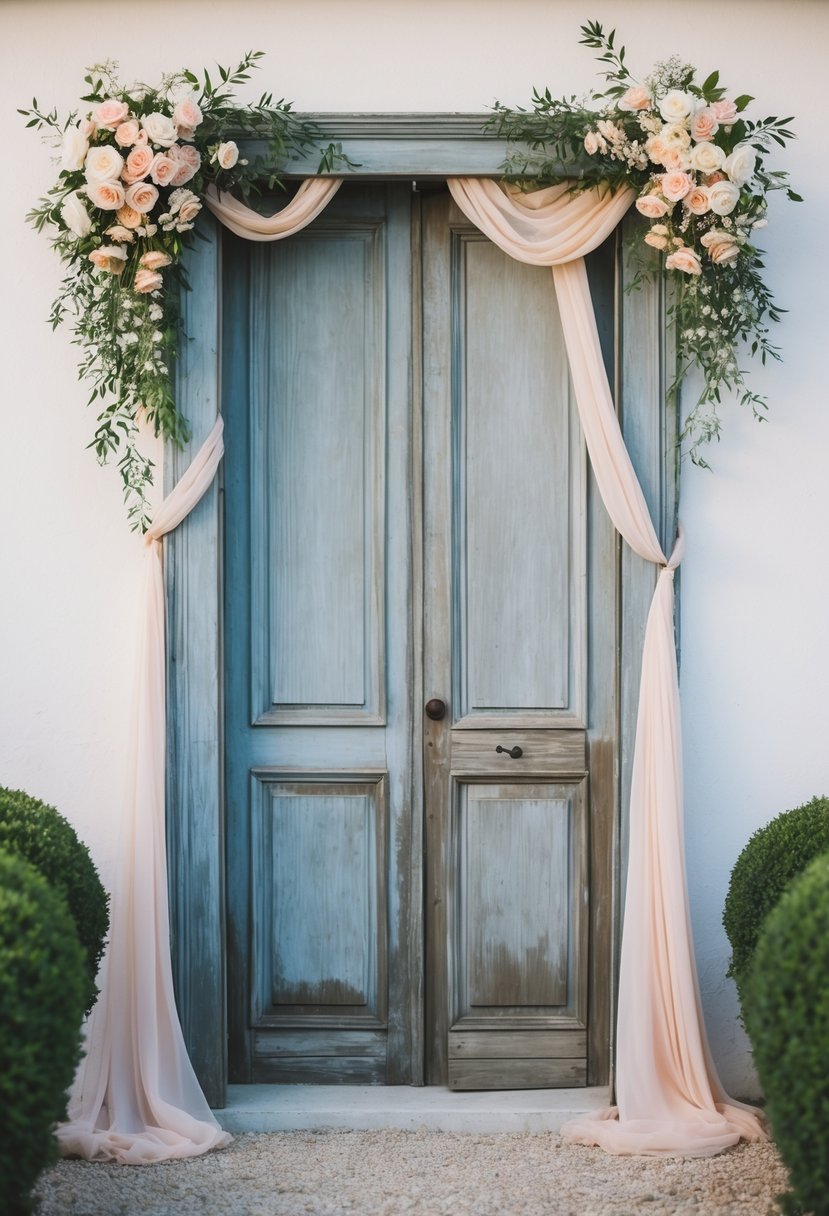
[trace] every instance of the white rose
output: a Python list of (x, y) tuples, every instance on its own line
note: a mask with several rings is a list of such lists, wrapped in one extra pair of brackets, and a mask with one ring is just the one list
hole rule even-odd
[(749, 144), (743, 143), (738, 145), (724, 161), (723, 168), (732, 182), (739, 187), (747, 183), (752, 176), (756, 166), (756, 155)]
[(731, 182), (725, 180), (714, 183), (709, 189), (709, 202), (711, 211), (720, 216), (725, 216), (733, 210), (739, 200), (740, 191), (738, 187)]
[(84, 167), (87, 181), (91, 183), (118, 179), (124, 167), (124, 161), (120, 154), (110, 145), (102, 145), (91, 149), (87, 154)]
[(61, 165), (63, 170), (72, 171), (77, 171), (83, 168), (84, 162), (89, 146), (89, 141), (77, 126), (68, 127), (64, 134), (61, 152)]
[(722, 168), (725, 160), (725, 153), (720, 147), (708, 141), (704, 141), (695, 145), (691, 152), (691, 164), (694, 169), (705, 174), (711, 174)]
[(77, 192), (71, 192), (65, 199), (61, 208), (61, 218), (68, 228), (79, 238), (86, 236), (91, 231), (92, 225), (91, 220), (87, 211)]
[(660, 113), (665, 123), (682, 123), (693, 111), (695, 107), (695, 99), (691, 94), (677, 90), (670, 90), (658, 103)]
[(177, 135), (176, 128), (171, 118), (159, 112), (155, 112), (141, 118), (141, 126), (145, 130), (149, 140), (152, 144), (163, 147), (169, 147), (176, 141)]
[(232, 141), (219, 144), (216, 154), (216, 158), (220, 167), (226, 170), (230, 169), (238, 162), (239, 152), (237, 145)]
[(691, 138), (689, 131), (684, 126), (674, 123), (663, 126), (660, 136), (666, 147), (681, 149), (686, 149), (690, 146)]

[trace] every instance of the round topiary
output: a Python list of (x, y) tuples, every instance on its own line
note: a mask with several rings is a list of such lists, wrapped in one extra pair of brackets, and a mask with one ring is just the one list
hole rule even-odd
[(90, 1011), (97, 995), (95, 980), (102, 955), (109, 922), (108, 898), (86, 846), (80, 841), (71, 825), (52, 807), (22, 792), (0, 787), (0, 848), (26, 858), (63, 897), (74, 919), (78, 936), (86, 955), (86, 981), (85, 1010)]
[(87, 990), (85, 957), (77, 936), (74, 921), (61, 894), (26, 860), (0, 850), (0, 1211), (7, 1216), (21, 1216), (31, 1210), (30, 1191), (40, 1173), (57, 1156), (53, 1125), (64, 1115), (66, 1098), (80, 1054), (84, 1000)]
[(829, 855), (817, 858), (791, 885), (768, 916), (756, 947), (752, 968), (745, 978), (744, 1016), (753, 1047), (754, 1058), (764, 1090), (774, 1139), (790, 1175), (791, 1193), (783, 1198), (784, 1210), (829, 1216), (829, 953)]
[(723, 924), (732, 949), (732, 957), (728, 973), (735, 978), (742, 1003), (744, 983), (750, 969), (757, 941), (767, 915), (775, 906), (789, 883), (804, 870), (815, 857), (829, 850), (829, 799), (815, 797), (807, 804), (782, 813), (752, 835), (733, 867), (723, 915)]

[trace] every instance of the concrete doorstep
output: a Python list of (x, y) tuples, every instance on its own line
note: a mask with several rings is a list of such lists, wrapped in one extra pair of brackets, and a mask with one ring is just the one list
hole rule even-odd
[(573, 1117), (601, 1109), (609, 1104), (608, 1088), (546, 1089), (512, 1091), (452, 1092), (443, 1087), (379, 1086), (255, 1085), (232, 1085), (228, 1087), (228, 1106), (214, 1112), (222, 1127), (231, 1133), (334, 1129), (359, 1131), (423, 1129), (448, 1132), (503, 1133), (556, 1131)]

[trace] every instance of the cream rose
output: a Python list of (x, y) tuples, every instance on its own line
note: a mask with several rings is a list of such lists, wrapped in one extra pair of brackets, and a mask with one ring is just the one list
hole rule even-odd
[(711, 210), (716, 214), (722, 216), (728, 215), (735, 207), (739, 199), (740, 192), (738, 187), (729, 181), (719, 181), (709, 187), (709, 200)]
[(667, 150), (667, 146), (659, 133), (649, 137), (645, 144), (645, 151), (651, 161), (657, 164), (662, 164)]
[(173, 121), (167, 116), (159, 112), (155, 112), (141, 118), (141, 124), (151, 144), (162, 147), (168, 147), (176, 141), (177, 135)]
[(661, 177), (661, 193), (667, 201), (675, 202), (684, 198), (692, 188), (694, 184), (693, 178), (685, 172), (670, 172)]
[(125, 266), (127, 254), (125, 250), (119, 246), (102, 246), (88, 254), (89, 259), (97, 268), (113, 274), (121, 274)]
[(742, 143), (735, 147), (731, 154), (724, 161), (723, 168), (729, 179), (737, 186), (743, 186), (749, 181), (755, 170), (757, 158), (750, 144)]
[(694, 111), (695, 99), (691, 94), (678, 90), (671, 90), (659, 101), (658, 106), (660, 114), (666, 123), (682, 123)]
[(93, 111), (93, 115), (98, 127), (113, 130), (120, 125), (127, 119), (129, 112), (127, 104), (116, 99), (108, 98)]
[(86, 208), (77, 192), (73, 192), (67, 195), (61, 207), (61, 218), (72, 233), (81, 239), (91, 231), (92, 223)]
[(161, 251), (155, 250), (143, 254), (139, 260), (139, 265), (151, 270), (158, 270), (171, 264), (171, 258), (166, 254)]
[(708, 251), (709, 256), (712, 262), (718, 265), (730, 265), (738, 258), (740, 250), (739, 246), (731, 234), (722, 230), (713, 229), (701, 236), (701, 243)]
[(737, 118), (737, 111), (736, 106), (733, 100), (725, 98), (712, 103), (711, 108), (715, 117), (720, 124), (727, 125), (733, 124)]
[(637, 198), (635, 205), (637, 210), (644, 216), (651, 219), (657, 219), (662, 217), (667, 214), (670, 209), (667, 202), (657, 194), (652, 193)]
[(137, 121), (133, 119), (120, 124), (116, 129), (114, 134), (116, 143), (122, 147), (130, 147), (135, 144), (140, 129)]
[(144, 268), (137, 270), (133, 285), (135, 291), (141, 294), (149, 293), (157, 290), (162, 287), (163, 283), (162, 275), (156, 271)]
[(149, 174), (154, 158), (154, 153), (148, 145), (141, 145), (133, 148), (127, 157), (123, 176), (125, 181), (131, 184), (144, 178)]
[(199, 170), (201, 163), (201, 156), (197, 149), (191, 145), (174, 145), (168, 154), (172, 156), (177, 162), (177, 171), (171, 183), (175, 187), (181, 186), (192, 179)]
[(698, 255), (691, 249), (687, 247), (680, 247), (666, 259), (665, 265), (667, 269), (675, 269), (687, 274), (696, 275), (701, 273), (702, 268)]
[(192, 131), (203, 121), (203, 116), (194, 94), (190, 94), (178, 101), (173, 112), (173, 122), (178, 127), (180, 132), (184, 129)]
[(153, 159), (149, 171), (149, 176), (156, 185), (165, 186), (170, 185), (177, 172), (178, 164), (175, 159), (158, 152)]
[(129, 186), (126, 192), (125, 201), (128, 206), (144, 215), (151, 211), (159, 195), (155, 186), (145, 181), (140, 181)]
[(691, 139), (689, 131), (683, 126), (678, 124), (673, 123), (664, 126), (661, 131), (660, 135), (666, 147), (673, 148), (684, 149), (690, 147)]
[(599, 139), (596, 132), (591, 131), (586, 134), (583, 141), (585, 150), (591, 156), (596, 154), (599, 150)]
[(87, 187), (87, 195), (92, 205), (100, 209), (110, 211), (116, 211), (124, 205), (125, 199), (124, 185), (119, 181), (113, 180), (90, 182)]
[(238, 147), (234, 141), (227, 141), (219, 145), (216, 152), (216, 159), (220, 167), (225, 170), (233, 168), (238, 161), (239, 153)]
[(691, 159), (690, 152), (686, 149), (675, 147), (667, 147), (662, 160), (663, 167), (669, 170), (675, 171), (679, 170), (686, 171), (691, 168)]
[(124, 167), (124, 161), (120, 154), (109, 144), (91, 148), (86, 157), (84, 166), (87, 182), (108, 181), (119, 177)]
[(89, 141), (78, 126), (70, 126), (64, 133), (61, 150), (61, 166), (63, 170), (72, 171), (77, 171), (83, 168), (85, 159), (89, 148)]
[(703, 186), (696, 186), (690, 190), (688, 194), (683, 198), (683, 206), (693, 214), (698, 215), (706, 214), (710, 209), (710, 205), (708, 189)]
[(121, 225), (127, 229), (137, 229), (143, 222), (143, 215), (136, 210), (132, 206), (125, 205), (116, 212), (116, 218)]
[(647, 88), (641, 85), (633, 85), (622, 96), (617, 103), (619, 108), (625, 111), (637, 111), (647, 109), (651, 106), (651, 95)]
[(709, 105), (696, 111), (691, 118), (690, 132), (693, 139), (698, 142), (705, 141), (710, 141), (719, 129), (719, 123), (713, 110)]
[(707, 141), (697, 143), (691, 152), (691, 161), (694, 169), (706, 174), (713, 173), (721, 168), (725, 159), (725, 153), (720, 147)]

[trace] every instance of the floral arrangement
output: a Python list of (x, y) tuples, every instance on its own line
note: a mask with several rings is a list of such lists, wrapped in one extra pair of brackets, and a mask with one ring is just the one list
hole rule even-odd
[[(53, 328), (68, 319), (83, 353), (78, 374), (91, 384), (90, 402), (101, 408), (92, 444), (101, 463), (117, 457), (132, 526), (144, 530), (148, 526), (147, 491), (152, 482), (152, 463), (136, 447), (140, 420), (178, 444), (187, 439), (187, 422), (177, 410), (173, 390), (173, 367), (179, 343), (179, 290), (187, 285), (180, 258), (195, 236), (194, 225), (208, 184), (243, 197), (280, 187), (276, 169), (290, 150), (304, 150), (318, 142), (319, 131), (293, 114), (290, 104), (264, 93), (253, 106), (241, 107), (233, 99), (233, 89), (247, 80), (263, 53), (249, 51), (233, 71), (219, 66), (216, 84), (205, 70), (200, 77), (186, 70), (164, 78), (158, 89), (139, 84), (126, 89), (118, 81), (114, 62), (92, 67), (85, 79), (89, 92), (81, 99), (92, 107), (81, 117), (74, 111), (62, 122), (55, 111), (43, 114), (34, 98), (31, 109), (18, 111), (61, 149), (57, 182), (27, 217), (38, 230), (54, 230), (53, 245), (68, 269), (50, 316)], [(267, 153), (246, 160), (231, 135), (266, 139)], [(321, 150), (320, 173), (346, 160), (337, 144)]]
[[(533, 92), (532, 108), (514, 110), (497, 103), (488, 130), (524, 146), (510, 156), (504, 168), (510, 178), (529, 185), (574, 178), (575, 190), (606, 182), (611, 189), (629, 186), (637, 191), (636, 208), (649, 222), (641, 241), (661, 253), (660, 266), (675, 282), (670, 313), (677, 330), (678, 370), (671, 392), (676, 392), (689, 368), (695, 365), (702, 371), (703, 389), (684, 421), (682, 436), (695, 463), (706, 465), (700, 447), (720, 434), (719, 408), (723, 391), (734, 392), (761, 419), (768, 402), (748, 388), (737, 352), (747, 342), (752, 356), (779, 358), (779, 351), (769, 340), (768, 322), (780, 320), (780, 312), (762, 278), (763, 261), (752, 234), (766, 225), (767, 194), (783, 188), (792, 201), (802, 201), (788, 186), (787, 174), (765, 168), (767, 152), (794, 137), (787, 117), (750, 121), (744, 114), (753, 98), (747, 94), (731, 97), (721, 85), (716, 70), (698, 84), (696, 70), (676, 57), (658, 64), (645, 80), (634, 79), (625, 62), (625, 48), (615, 46), (615, 30), (606, 35), (598, 21), (581, 26), (582, 44), (598, 51), (606, 87), (583, 98), (554, 99), (548, 89)], [(637, 279), (652, 269), (643, 257)]]

